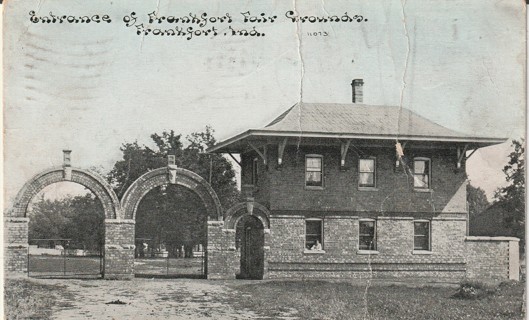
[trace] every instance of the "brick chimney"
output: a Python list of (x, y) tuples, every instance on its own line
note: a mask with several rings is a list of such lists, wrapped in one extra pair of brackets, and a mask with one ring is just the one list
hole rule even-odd
[(352, 102), (355, 103), (363, 103), (363, 83), (364, 85), (363, 79), (354, 79), (351, 84), (352, 86)]

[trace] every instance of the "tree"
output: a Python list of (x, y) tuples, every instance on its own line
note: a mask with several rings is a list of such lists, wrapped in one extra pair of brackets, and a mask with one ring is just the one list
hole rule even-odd
[(476, 217), (480, 214), (487, 208), (488, 208), (490, 204), (487, 198), (484, 190), (478, 187), (474, 187), (470, 182), (467, 186), (467, 200), (469, 211), (469, 215), (471, 220)]
[(505, 187), (499, 188), (495, 193), (495, 200), (498, 206), (500, 206), (504, 214), (503, 221), (506, 227), (510, 228), (513, 232), (513, 236), (520, 238), (520, 249), (523, 253), (525, 242), (525, 177), (524, 138), (519, 141), (513, 139), (512, 144), (513, 150), (509, 155), (509, 162), (504, 166), (503, 171), (506, 176), (506, 180), (509, 184)]
[(100, 250), (104, 242), (104, 209), (99, 199), (89, 192), (87, 195), (74, 197), (69, 201), (69, 205), (72, 210), (70, 218), (70, 225), (67, 230), (67, 238), (72, 239), (72, 245), (76, 245), (80, 249), (91, 250), (95, 251)]
[(67, 199), (59, 200), (53, 200), (45, 199), (42, 195), (28, 212), (29, 222), (29, 239), (53, 239), (66, 238), (66, 231), (71, 222), (70, 218), (72, 210), (68, 205), (69, 201)]
[[(230, 162), (221, 155), (203, 153), (207, 148), (215, 144), (214, 131), (211, 127), (207, 126), (203, 132), (196, 132), (186, 136), (185, 147), (181, 135), (176, 135), (173, 130), (151, 135), (152, 140), (156, 146), (154, 150), (146, 146), (141, 146), (136, 142), (122, 144), (123, 159), (117, 162), (107, 177), (121, 199), (127, 188), (139, 177), (150, 170), (167, 166), (167, 155), (175, 155), (177, 166), (187, 169), (199, 175), (211, 184), (224, 207), (230, 207), (236, 203), (239, 195), (236, 186), (235, 173)], [(180, 247), (184, 246), (187, 256), (192, 255), (192, 247), (197, 244), (206, 244), (206, 224), (207, 218), (203, 203), (195, 193), (185, 188), (173, 185), (168, 185), (153, 189), (143, 198), (138, 207), (136, 215), (136, 237), (151, 239), (151, 244), (157, 247), (164, 242), (172, 255), (179, 254)]]
[(138, 178), (144, 173), (157, 168), (162, 167), (164, 163), (163, 159), (152, 150), (147, 147), (139, 145), (137, 141), (130, 143), (124, 143), (120, 149), (123, 153), (123, 160), (117, 161), (108, 176), (108, 180), (114, 187), (115, 191), (119, 198), (123, 196), (128, 187)]
[(104, 210), (100, 201), (92, 194), (85, 195), (53, 200), (45, 199), (42, 197), (33, 204), (32, 208), (29, 212), (29, 239), (70, 239), (70, 244), (72, 248), (76, 248), (96, 251), (100, 249), (104, 240)]

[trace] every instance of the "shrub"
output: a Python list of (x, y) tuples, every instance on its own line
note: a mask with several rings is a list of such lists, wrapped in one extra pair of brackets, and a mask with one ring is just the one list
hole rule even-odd
[(460, 286), (456, 292), (453, 296), (455, 298), (466, 300), (480, 299), (494, 294), (496, 292), (496, 288), (487, 285), (481, 282), (477, 281), (467, 281), (469, 280), (461, 282)]

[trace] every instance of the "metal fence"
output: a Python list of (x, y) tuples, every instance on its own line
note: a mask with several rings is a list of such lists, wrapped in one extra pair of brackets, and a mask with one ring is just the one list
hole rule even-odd
[(103, 272), (103, 244), (101, 243), (95, 248), (87, 248), (81, 244), (72, 242), (71, 239), (30, 239), (28, 251), (28, 274), (30, 277), (49, 278), (98, 278), (102, 276)]

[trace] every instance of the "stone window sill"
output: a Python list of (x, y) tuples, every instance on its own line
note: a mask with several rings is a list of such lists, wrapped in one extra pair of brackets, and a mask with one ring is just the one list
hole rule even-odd
[(311, 250), (305, 249), (304, 252), (304, 254), (325, 254), (325, 250)]
[(305, 186), (305, 190), (324, 190), (324, 187), (322, 186)]
[(358, 187), (358, 190), (361, 191), (373, 191), (371, 192), (375, 191), (373, 192), (379, 191), (379, 189), (375, 187)]
[(415, 255), (430, 255), (434, 253), (432, 251), (422, 250), (414, 250), (413, 253)]
[(423, 193), (430, 193), (434, 191), (431, 189), (426, 189), (414, 188), (415, 193), (416, 192)]
[(359, 255), (378, 255), (379, 253), (379, 251), (371, 250), (358, 250), (357, 253)]

